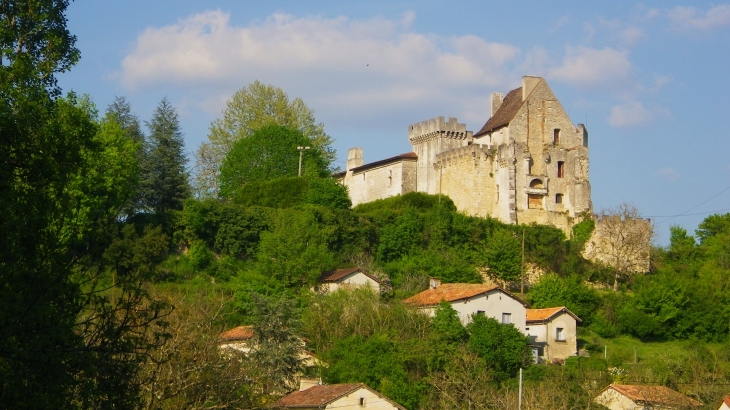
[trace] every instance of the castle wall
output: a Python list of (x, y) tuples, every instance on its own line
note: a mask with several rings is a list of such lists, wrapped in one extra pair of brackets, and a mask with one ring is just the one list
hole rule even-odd
[(353, 206), (363, 203), (411, 192), (416, 190), (417, 170), (417, 161), (415, 159), (401, 159), (397, 161), (360, 171), (354, 172), (348, 171), (344, 179), (344, 184), (348, 187)]

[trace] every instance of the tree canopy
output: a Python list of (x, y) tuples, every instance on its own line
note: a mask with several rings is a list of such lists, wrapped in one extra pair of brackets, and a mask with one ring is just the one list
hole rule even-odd
[(218, 196), (218, 174), (221, 166), (230, 151), (238, 140), (252, 136), (259, 129), (267, 125), (274, 124), (297, 130), (309, 140), (305, 143), (315, 148), (328, 165), (335, 159), (335, 153), (331, 146), (332, 138), (326, 134), (322, 123), (316, 123), (312, 110), (299, 97), (291, 100), (281, 88), (255, 81), (235, 93), (228, 102), (222, 116), (211, 124), (208, 142), (201, 144), (195, 155), (196, 159), (196, 189), (199, 196)]

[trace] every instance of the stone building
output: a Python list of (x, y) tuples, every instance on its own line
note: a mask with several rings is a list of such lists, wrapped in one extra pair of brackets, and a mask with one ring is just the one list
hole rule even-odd
[(507, 223), (535, 223), (553, 225), (569, 233), (576, 215), (592, 212), (590, 183), (588, 177), (588, 135), (584, 124), (574, 125), (544, 79), (539, 77), (524, 76), (520, 87), (504, 95), (497, 93), (492, 94), (490, 118), (477, 133), (469, 131), (454, 118), (439, 117), (408, 126), (408, 137), (414, 151), (365, 165), (361, 148), (352, 148), (348, 154), (347, 169), (340, 177), (349, 190), (353, 205), (415, 191), (449, 196), (459, 210), (474, 216), (490, 216)]

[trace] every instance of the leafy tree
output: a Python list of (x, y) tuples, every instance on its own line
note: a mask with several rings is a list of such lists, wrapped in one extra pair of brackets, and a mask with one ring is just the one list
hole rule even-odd
[(189, 176), (186, 167), (187, 160), (184, 153), (184, 140), (179, 124), (178, 116), (175, 110), (165, 97), (155, 110), (151, 120), (146, 123), (150, 131), (147, 153), (147, 160), (144, 164), (142, 184), (142, 192), (147, 208), (159, 214), (174, 210), (182, 210), (184, 200), (190, 196)]
[(432, 351), (429, 360), (429, 366), (430, 370), (441, 370), (448, 363), (458, 347), (462, 345), (467, 339), (468, 335), (458, 316), (458, 313), (448, 302), (442, 301), (435, 311), (435, 315), (432, 319), (431, 335), (430, 342)]
[(563, 279), (553, 274), (543, 276), (540, 280), (533, 288), (530, 293), (532, 304), (534, 308), (541, 308), (565, 306), (582, 319), (584, 324), (590, 324), (592, 315), (598, 307), (600, 301), (597, 292), (584, 284), (580, 277), (575, 276)]
[(492, 318), (481, 315), (473, 315), (472, 322), (467, 325), (467, 330), (469, 334), (468, 347), (485, 361), (487, 367), (496, 380), (504, 380), (515, 375), (519, 369), (530, 365), (532, 357), (528, 344), (530, 339), (511, 324), (505, 325)]
[(288, 208), (304, 204), (318, 205), (341, 209), (347, 209), (351, 207), (351, 203), (346, 186), (339, 183), (332, 177), (323, 177), (325, 178), (307, 176), (303, 178), (293, 177), (280, 178), (267, 181), (247, 183), (237, 190), (233, 198), (233, 202), (246, 206), (262, 206), (276, 208)]
[(274, 124), (297, 130), (307, 138), (306, 142), (299, 145), (312, 146), (328, 165), (335, 159), (335, 152), (330, 146), (333, 140), (325, 133), (322, 123), (316, 123), (312, 112), (301, 99), (297, 98), (290, 101), (282, 89), (256, 81), (235, 93), (228, 102), (221, 118), (214, 121), (211, 125), (207, 143), (202, 143), (196, 154), (196, 187), (199, 195), (218, 197), (218, 174), (221, 166), (230, 151), (238, 140), (252, 136), (259, 129), (268, 125)]
[(699, 225), (696, 234), (699, 239), (700, 243), (704, 243), (708, 239), (723, 233), (730, 233), (730, 213), (726, 214), (713, 214), (704, 219)]
[(489, 239), (487, 243), (484, 255), (486, 264), (493, 273), (502, 280), (514, 280), (520, 278), (522, 260), (521, 251), (521, 243), (512, 232), (505, 229), (497, 229)]
[[(298, 175), (299, 157), (301, 153), (297, 150), (297, 146), (307, 146), (310, 142), (306, 136), (297, 130), (278, 125), (271, 124), (262, 127), (246, 138), (239, 139), (231, 148), (220, 167), (220, 195), (224, 198), (231, 198), (237, 190), (247, 183), (266, 181), (284, 177), (294, 177)], [(318, 177), (328, 176), (328, 165), (318, 148), (314, 147), (303, 152), (303, 174)]]

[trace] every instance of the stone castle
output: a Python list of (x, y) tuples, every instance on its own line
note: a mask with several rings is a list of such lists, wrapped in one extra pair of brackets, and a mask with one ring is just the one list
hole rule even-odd
[(340, 174), (341, 182), (347, 186), (354, 205), (414, 191), (449, 196), (459, 210), (474, 216), (490, 216), (507, 223), (518, 224), (538, 223), (556, 226), (570, 236), (570, 229), (579, 214), (592, 215), (591, 188), (588, 176), (588, 132), (583, 124), (574, 125), (544, 79), (539, 77), (524, 76), (520, 87), (506, 94), (492, 93), (491, 116), (477, 133), (469, 131), (454, 118), (439, 117), (408, 126), (408, 137), (414, 151), (365, 165), (361, 148), (349, 149), (346, 171)]

